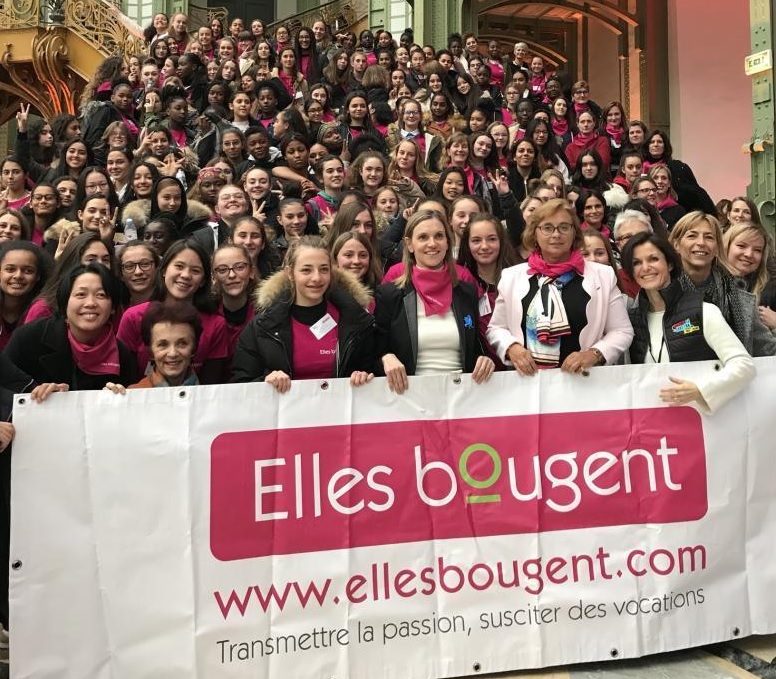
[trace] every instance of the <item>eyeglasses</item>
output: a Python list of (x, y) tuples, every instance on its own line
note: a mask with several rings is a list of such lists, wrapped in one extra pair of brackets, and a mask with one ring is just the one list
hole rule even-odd
[(56, 201), (57, 196), (53, 194), (37, 194), (32, 196), (31, 200), (36, 201)]
[(562, 235), (566, 235), (572, 232), (574, 228), (572, 224), (564, 223), (558, 225), (546, 224), (541, 225), (537, 228), (543, 235), (550, 236), (557, 232)]
[(99, 183), (86, 184), (84, 189), (88, 190), (105, 189), (107, 190), (109, 186), (107, 182), (101, 182)]
[(121, 268), (122, 272), (129, 274), (134, 273), (137, 267), (143, 272), (148, 272), (152, 268), (154, 264), (153, 260), (144, 259), (137, 262), (130, 262), (122, 263)]
[(420, 111), (414, 110), (406, 110), (405, 109), (404, 114), (408, 116), (418, 116), (420, 115)]
[(628, 241), (640, 232), (633, 233), (623, 234), (615, 238), (615, 242), (620, 245)]
[(234, 272), (237, 275), (244, 273), (251, 267), (247, 262), (238, 262), (232, 266), (222, 265), (215, 267), (213, 270), (216, 275), (220, 277), (224, 277), (228, 276), (230, 272)]
[(641, 188), (635, 193), (640, 194), (645, 194), (649, 195), (654, 194), (658, 191), (654, 188)]

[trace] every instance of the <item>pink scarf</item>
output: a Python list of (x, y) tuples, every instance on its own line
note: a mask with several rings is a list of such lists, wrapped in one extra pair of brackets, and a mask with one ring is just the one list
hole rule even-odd
[(557, 117), (553, 116), (551, 123), (552, 128), (555, 135), (559, 137), (563, 137), (568, 131), (569, 126), (568, 122), (565, 118), (559, 119)]
[(295, 82), (292, 76), (287, 74), (282, 71), (278, 71), (278, 78), (281, 82), (284, 88), (290, 96), (294, 97), (294, 88)]
[(583, 112), (586, 111), (590, 111), (589, 106), (586, 102), (582, 104), (574, 102), (574, 109), (577, 116)]
[(643, 160), (642, 174), (647, 174), (652, 167), (662, 165), (667, 165), (664, 159), (657, 160), (653, 160), (646, 157), (644, 161)]
[(123, 121), (126, 125), (129, 130), (136, 139), (140, 131), (139, 130), (137, 125), (134, 121), (127, 117), (122, 113), (120, 113)]
[(546, 262), (539, 251), (535, 251), (530, 254), (528, 260), (529, 267), (528, 270), (529, 276), (537, 273), (554, 279), (563, 274), (573, 270), (582, 275), (584, 271), (585, 261), (579, 250), (573, 249), (570, 253), (569, 259), (563, 262), (553, 263)]
[(667, 195), (664, 199), (658, 202), (657, 207), (659, 211), (678, 205), (678, 202), (669, 195)]
[(598, 135), (594, 130), (593, 132), (584, 134), (580, 132), (576, 135), (574, 137), (571, 144), (582, 149), (587, 149), (593, 144), (595, 140)]
[(79, 342), (68, 328), (67, 335), (76, 367), (86, 374), (95, 375), (116, 375), (120, 373), (120, 362), (118, 344), (111, 324), (107, 324), (97, 342), (91, 345)]
[(466, 164), (463, 170), (467, 180), (468, 190), (469, 188), (469, 193), (473, 193), (474, 185), (474, 172), (470, 165)]
[(450, 309), (452, 302), (452, 293), (453, 287), (448, 266), (445, 264), (440, 270), (421, 269), (416, 266), (412, 269), (411, 281), (423, 304), (427, 316), (438, 315), (444, 315)]
[(610, 239), (611, 233), (610, 229), (606, 225), (602, 223), (600, 230), (595, 227), (591, 226), (586, 222), (582, 222), (580, 226), (581, 226), (582, 231), (593, 231), (599, 233), (607, 239)]
[(624, 133), (624, 130), (621, 128), (614, 127), (607, 124), (605, 128), (607, 134), (614, 142), (617, 147), (621, 146)]
[(617, 175), (612, 182), (624, 188), (626, 193), (630, 194), (631, 189), (631, 185), (626, 178), (622, 175)]

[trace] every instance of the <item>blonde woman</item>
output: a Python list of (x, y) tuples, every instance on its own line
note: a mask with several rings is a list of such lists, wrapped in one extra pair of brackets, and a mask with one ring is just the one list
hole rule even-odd
[(680, 279), (684, 290), (695, 290), (703, 293), (703, 300), (719, 307), (725, 319), (749, 353), (753, 356), (776, 356), (776, 338), (759, 318), (756, 296), (739, 286), (724, 264), (726, 260), (722, 234), (719, 222), (715, 217), (700, 211), (692, 211), (679, 220), (670, 233), (670, 242), (681, 256), (683, 269)]

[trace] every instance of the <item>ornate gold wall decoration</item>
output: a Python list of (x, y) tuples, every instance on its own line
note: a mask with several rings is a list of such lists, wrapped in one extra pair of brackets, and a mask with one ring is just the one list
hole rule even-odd
[(50, 102), (55, 114), (62, 113), (75, 113), (73, 89), (77, 86), (74, 76), (66, 67), (69, 60), (69, 52), (62, 29), (50, 27), (37, 36), (33, 43), (33, 67), (40, 82), (45, 88), (48, 95), (46, 102)]
[(125, 24), (126, 19), (116, 7), (108, 2), (97, 0), (71, 0), (64, 3), (66, 27), (102, 53), (108, 55), (113, 55), (118, 53), (131, 54), (139, 53), (144, 51), (143, 39), (133, 34)]
[(0, 83), (0, 88), (7, 92), (14, 94), (22, 100), (41, 104), (41, 113), (45, 116), (49, 116), (49, 111), (44, 108), (47, 102), (41, 100), (39, 82), (32, 64), (28, 62), (14, 62), (12, 54), (12, 43), (7, 43), (3, 54), (0, 60), (5, 68), (12, 83)]
[(39, 21), (40, 7), (40, 0), (3, 0), (1, 4), (2, 8), (0, 11), (0, 29), (25, 28), (36, 27)]
[(350, 30), (368, 15), (368, 0), (335, 0), (326, 4), (281, 20), (266, 25), (266, 30), (269, 35), (280, 25), (286, 25), (293, 35), (301, 26), (312, 26), (315, 21), (320, 20), (324, 21), (333, 30)]

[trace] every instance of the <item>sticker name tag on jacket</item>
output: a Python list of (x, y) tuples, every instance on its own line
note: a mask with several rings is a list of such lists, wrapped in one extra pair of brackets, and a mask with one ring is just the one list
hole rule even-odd
[(326, 313), (321, 319), (314, 324), (310, 326), (310, 330), (316, 339), (320, 340), (334, 328), (337, 326), (337, 323), (329, 313)]
[(678, 322), (672, 325), (672, 332), (676, 334), (686, 335), (691, 334), (700, 330), (699, 326), (694, 324), (690, 318), (688, 318), (683, 321)]
[(479, 312), (480, 316), (485, 316), (492, 313), (491, 303), (487, 294), (483, 294), (479, 300)]

